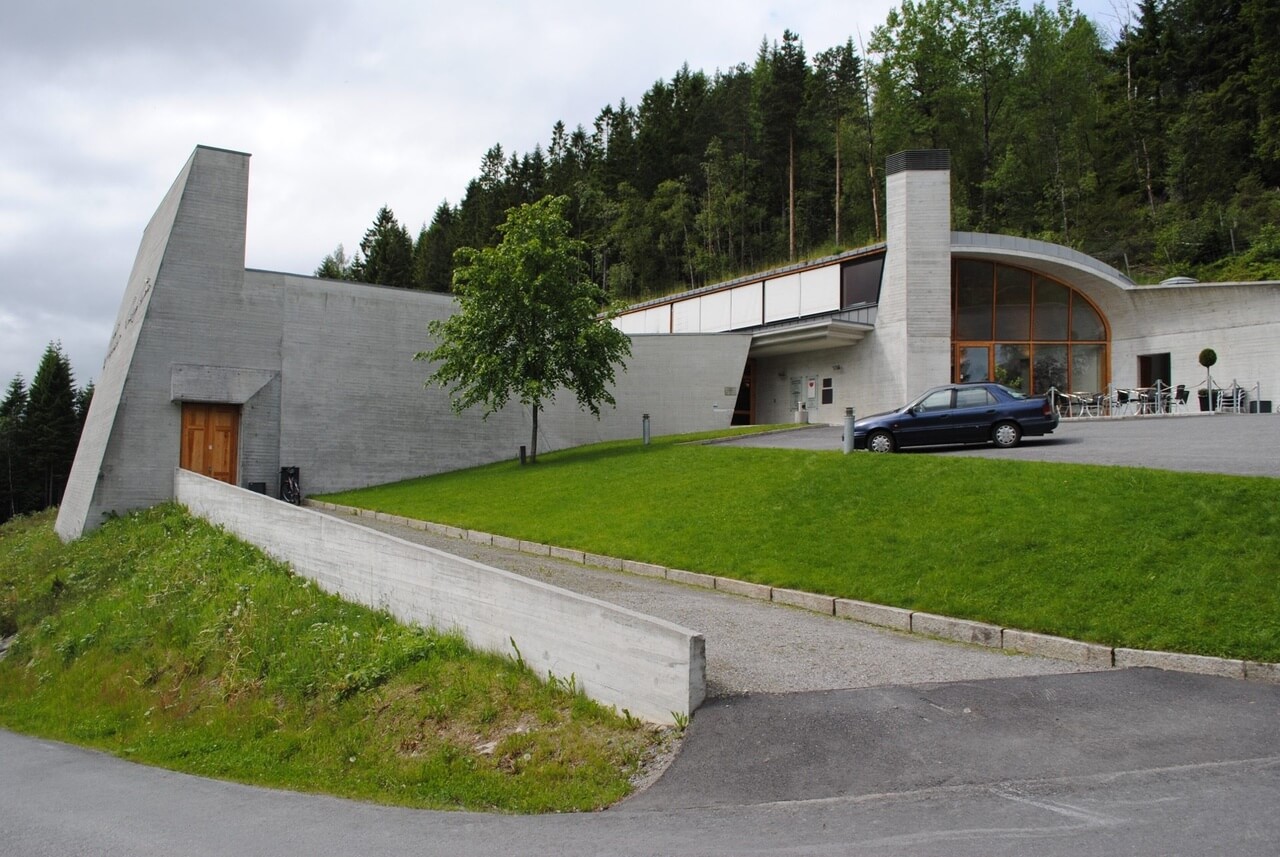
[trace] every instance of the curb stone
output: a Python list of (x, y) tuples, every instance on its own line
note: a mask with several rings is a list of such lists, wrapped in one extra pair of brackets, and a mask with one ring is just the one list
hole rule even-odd
[[(1280, 664), (1109, 646), (945, 616), (759, 584), (683, 570), (668, 569), (663, 566), (476, 532), (474, 536), (488, 536), (493, 546), (644, 576), (662, 578), (759, 600), (766, 600), (868, 624), (1023, 654), (1041, 656), (1106, 668), (1149, 667), (1280, 685)], [(465, 529), (304, 498), (302, 505), (353, 516), (392, 521), (441, 536), (471, 541), (472, 532)]]
[(911, 632), (999, 649), (1002, 645), (1002, 629), (998, 626), (972, 621), (919, 612), (914, 612), (911, 617)]
[(767, 585), (738, 580), (733, 578), (717, 577), (715, 581), (715, 589), (736, 595), (767, 601), (772, 600), (772, 588)]
[(667, 569), (666, 578), (672, 581), (704, 588), (711, 589), (716, 588), (716, 578), (710, 575), (674, 569)]

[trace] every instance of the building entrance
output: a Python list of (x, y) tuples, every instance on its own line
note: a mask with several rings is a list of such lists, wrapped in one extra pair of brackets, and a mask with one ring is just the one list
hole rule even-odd
[(235, 405), (184, 402), (182, 408), (182, 436), (179, 467), (231, 484), (237, 481), (239, 406)]
[(734, 408), (731, 425), (751, 425), (755, 423), (755, 389), (754, 385), (755, 359), (748, 359), (745, 366), (743, 375)]

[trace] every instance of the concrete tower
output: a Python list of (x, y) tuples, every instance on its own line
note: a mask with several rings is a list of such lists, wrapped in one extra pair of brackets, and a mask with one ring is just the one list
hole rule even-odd
[(949, 151), (943, 149), (899, 152), (886, 159), (887, 251), (875, 329), (877, 377), (871, 380), (878, 399), (899, 404), (930, 386), (947, 383), (951, 378), (951, 255)]

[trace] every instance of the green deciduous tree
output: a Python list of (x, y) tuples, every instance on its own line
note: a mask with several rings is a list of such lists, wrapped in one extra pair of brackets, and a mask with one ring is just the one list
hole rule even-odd
[(573, 392), (580, 406), (598, 417), (601, 404), (615, 404), (610, 388), (615, 378), (615, 369), (631, 351), (628, 338), (601, 316), (605, 303), (605, 293), (587, 277), (583, 243), (571, 237), (571, 226), (566, 217), (568, 197), (550, 197), (511, 209), (499, 230), (503, 238), (497, 246), (483, 249), (462, 248), (456, 253), (453, 288), (459, 306), (456, 314), (429, 324), (429, 331), (439, 344), (415, 355), (415, 359), (439, 362), (427, 383), (447, 387), (455, 413), (480, 404), (486, 417), (504, 407), (512, 397), (530, 408), (532, 416), (531, 461), (536, 461), (539, 412), (562, 388)]

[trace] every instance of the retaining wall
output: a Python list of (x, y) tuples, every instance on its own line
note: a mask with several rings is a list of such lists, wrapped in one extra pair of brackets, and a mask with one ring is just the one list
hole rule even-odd
[(193, 513), (254, 544), (330, 592), (377, 609), (385, 609), (401, 621), (446, 630), (458, 629), (474, 647), (514, 656), (513, 641), (524, 661), (537, 673), (573, 678), (589, 697), (654, 722), (671, 723), (695, 710), (705, 697), (705, 643), (701, 635), (668, 622), (384, 534), (182, 470), (175, 471), (174, 494)]

